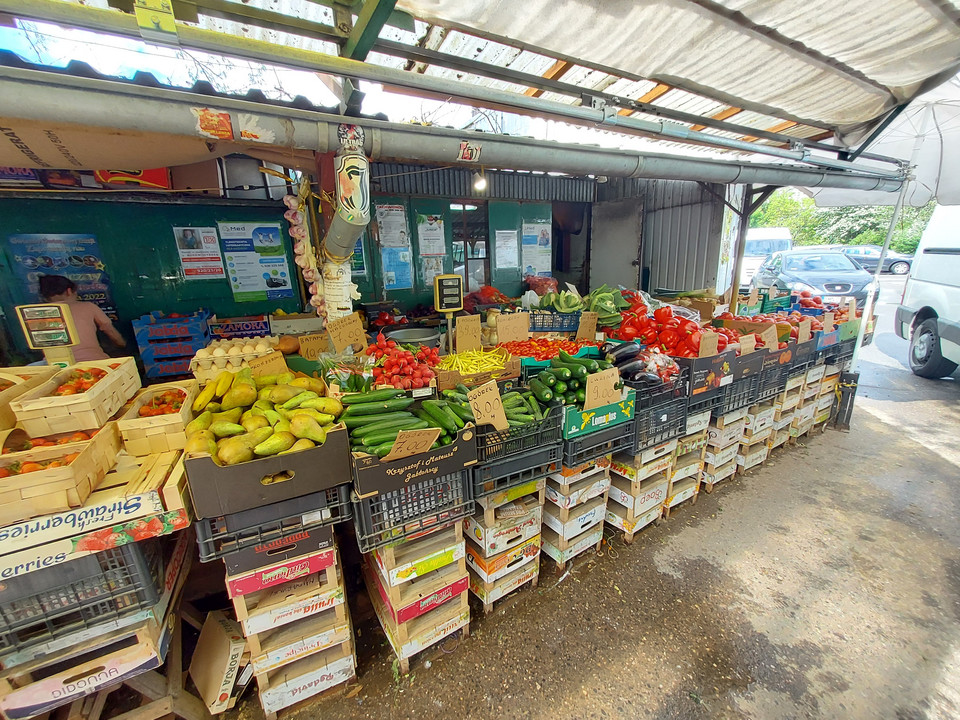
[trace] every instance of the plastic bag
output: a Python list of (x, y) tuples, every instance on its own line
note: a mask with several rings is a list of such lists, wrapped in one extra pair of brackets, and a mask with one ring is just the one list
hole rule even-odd
[(541, 296), (532, 290), (527, 290), (521, 297), (521, 304), (524, 310), (528, 310), (539, 307), (539, 301)]
[(655, 299), (644, 291), (640, 290), (637, 291), (642, 298), (651, 313), (656, 309), (662, 307), (670, 307), (674, 315), (678, 317), (691, 320), (700, 323), (701, 319), (699, 312), (688, 307), (665, 302)]
[(342, 353), (322, 353), (317, 356), (317, 361), (319, 375), (329, 387), (338, 386), (340, 392), (359, 392), (371, 389), (374, 383), (373, 372), (373, 358), (363, 354), (354, 354), (350, 351)]
[(524, 280), (530, 289), (540, 297), (549, 292), (558, 292), (558, 282), (555, 278), (549, 277), (529, 275), (525, 275)]

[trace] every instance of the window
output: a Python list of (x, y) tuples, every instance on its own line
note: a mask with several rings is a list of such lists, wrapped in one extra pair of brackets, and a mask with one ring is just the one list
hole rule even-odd
[(859, 269), (854, 262), (840, 253), (811, 254), (799, 254), (786, 256), (785, 266), (787, 271), (792, 272), (817, 271), (847, 271)]
[(474, 201), (451, 202), (450, 206), (452, 231), (454, 263), (454, 272), (463, 276), (465, 288), (469, 292), (478, 290), (480, 286), (488, 284), (489, 271), (488, 250), (488, 228), (486, 203)]

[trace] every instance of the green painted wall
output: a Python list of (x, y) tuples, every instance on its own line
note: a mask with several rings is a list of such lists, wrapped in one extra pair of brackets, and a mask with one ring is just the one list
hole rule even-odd
[[(172, 230), (173, 226), (214, 226), (221, 221), (256, 221), (279, 222), (284, 229), (283, 239), (292, 273), (297, 270), (282, 216), (283, 208), (279, 203), (256, 205), (249, 203), (180, 203), (99, 201), (90, 200), (0, 198), (0, 255), (9, 255), (8, 235), (24, 233), (91, 233), (95, 235), (112, 283), (114, 301), (118, 310), (121, 331), (131, 339), (129, 320), (151, 311), (188, 312), (206, 306), (221, 317), (268, 313), (279, 307), (288, 313), (299, 310), (300, 298), (240, 303), (234, 302), (228, 279), (184, 281)], [(11, 305), (24, 302), (18, 282), (4, 263), (0, 268), (0, 283), (11, 291), (0, 295), (8, 319), (13, 317)], [(20, 329), (16, 326), (11, 333), (21, 350), (25, 350)]]
[(514, 268), (497, 268), (496, 263), (496, 246), (495, 239), (497, 230), (515, 230), (517, 234), (517, 256), (522, 266), (522, 250), (520, 246), (523, 223), (544, 223), (549, 227), (552, 222), (552, 207), (550, 203), (525, 203), (509, 201), (490, 201), (488, 205), (489, 229), (489, 247), (492, 284), (510, 297), (517, 297), (523, 293), (522, 267)]

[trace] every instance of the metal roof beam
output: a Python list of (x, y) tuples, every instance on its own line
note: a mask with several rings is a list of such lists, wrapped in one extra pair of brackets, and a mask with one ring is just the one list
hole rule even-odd
[(364, 61), (377, 40), (382, 29), (393, 12), (397, 0), (365, 0), (356, 22), (341, 50), (341, 56)]

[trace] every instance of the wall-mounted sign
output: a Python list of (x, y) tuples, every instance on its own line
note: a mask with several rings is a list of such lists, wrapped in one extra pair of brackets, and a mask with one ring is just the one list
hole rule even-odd
[(239, 302), (258, 301), (294, 297), (293, 285), (294, 279), (290, 272), (279, 223), (271, 222), (220, 222), (218, 226), (226, 269), (235, 300)]
[(173, 232), (185, 280), (223, 279), (225, 275), (216, 228), (210, 227), (174, 227)]

